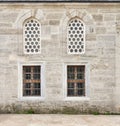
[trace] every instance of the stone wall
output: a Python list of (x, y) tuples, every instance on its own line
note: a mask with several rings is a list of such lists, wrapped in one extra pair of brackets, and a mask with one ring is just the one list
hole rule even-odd
[[(35, 108), (41, 111), (45, 111), (60, 110), (66, 107), (78, 108), (82, 112), (90, 111), (90, 110), (94, 111), (107, 112), (105, 111), (114, 112), (120, 112), (119, 85), (119, 70), (120, 72), (119, 62), (120, 58), (119, 54), (120, 48), (119, 50), (120, 33), (119, 35), (120, 21), (120, 5), (118, 2), (117, 4), (91, 3), (54, 3), (48, 4), (50, 3), (18, 3), (2, 4), (1, 2), (0, 7), (0, 73), (0, 103), (2, 112), (7, 111), (21, 110), (28, 108)], [(29, 100), (30, 101), (18, 99), (19, 85), (19, 78), (18, 64), (21, 62), (29, 63), (34, 61), (37, 62), (45, 62), (45, 98), (43, 101)], [(64, 92), (64, 68), (64, 64), (69, 62), (74, 63), (88, 63), (90, 67), (89, 68), (89, 100), (78, 100), (66, 101), (63, 94)], [(85, 39), (86, 47), (85, 54), (79, 55), (67, 55), (67, 39), (66, 30), (67, 22), (72, 18), (76, 17), (76, 16), (81, 18), (84, 22), (86, 26), (86, 41)], [(22, 26), (24, 21), (32, 16), (36, 17), (41, 23), (41, 43), (42, 47), (41, 54), (33, 55), (26, 55), (23, 53), (23, 49)]]

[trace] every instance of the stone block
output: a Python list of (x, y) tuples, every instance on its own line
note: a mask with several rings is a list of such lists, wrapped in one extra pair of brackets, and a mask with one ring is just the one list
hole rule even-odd
[(103, 15), (101, 14), (94, 14), (92, 15), (95, 22), (102, 22), (103, 20)]
[(106, 28), (106, 33), (109, 34), (116, 34), (116, 27), (115, 26), (111, 26), (110, 24), (110, 26)]
[(51, 34), (60, 34), (60, 31), (58, 26), (51, 26)]
[(50, 26), (42, 26), (41, 29), (42, 29), (41, 32), (41, 38), (44, 39), (48, 39), (49, 40), (51, 36), (50, 37), (51, 31)]
[[(114, 48), (114, 44), (116, 39), (115, 40), (115, 35), (99, 35), (98, 37), (97, 35), (97, 40), (100, 42), (102, 42), (101, 45), (105, 45), (103, 44), (106, 43), (109, 45), (107, 46), (110, 46)], [(98, 44), (99, 44), (99, 43), (98, 42)], [(108, 44), (108, 43), (109, 43), (110, 44)]]
[(6, 23), (0, 22), (0, 27), (3, 27), (7, 28), (12, 27), (12, 23)]
[(18, 14), (19, 13), (13, 12), (12, 13), (10, 9), (8, 12), (0, 13), (0, 21), (3, 22), (12, 22), (12, 23), (16, 21)]
[(96, 27), (96, 34), (105, 34), (106, 32), (106, 28), (104, 27)]
[(117, 14), (116, 16), (116, 20), (120, 21), (120, 14)]
[(115, 17), (116, 19), (115, 14), (105, 14), (104, 17), (104, 21), (115, 21)]
[(87, 34), (86, 37), (86, 41), (95, 41), (96, 39), (96, 34)]
[(120, 13), (120, 9), (119, 8), (115, 9), (113, 6), (113, 8), (111, 7), (107, 7), (103, 9), (98, 10), (100, 11), (98, 12), (103, 13), (113, 14)]
[(10, 34), (8, 35), (12, 34), (15, 35), (13, 34), (18, 34), (18, 30), (16, 29), (11, 29), (13, 28), (9, 29), (3, 28), (5, 29), (1, 28), (0, 29), (0, 34), (6, 35)]
[(86, 34), (92, 34), (93, 33), (94, 35), (95, 31), (95, 26), (90, 26), (92, 25), (86, 27)]
[(41, 24), (42, 26), (44, 25), (48, 26), (46, 25), (49, 25), (49, 21), (47, 20), (41, 20)]
[(51, 20), (56, 19), (61, 19), (62, 17), (62, 13), (49, 13), (46, 15), (46, 19), (53, 19)]
[(49, 25), (59, 25), (60, 23), (60, 21), (58, 20), (49, 20)]

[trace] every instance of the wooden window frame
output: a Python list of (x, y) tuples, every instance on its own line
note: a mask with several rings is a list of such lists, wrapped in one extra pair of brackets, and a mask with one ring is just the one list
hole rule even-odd
[[(85, 65), (75, 65), (71, 66), (73, 65), (68, 65), (67, 68), (67, 96), (70, 97), (76, 97), (85, 96), (85, 69)], [(74, 69), (74, 73), (73, 71), (74, 77), (74, 79), (68, 79), (68, 73), (69, 75), (68, 71), (68, 67), (73, 67)], [(82, 68), (82, 66), (84, 70), (81, 72), (84, 72), (83, 74), (83, 78), (82, 79), (78, 79), (77, 74), (78, 76), (78, 73), (77, 68), (80, 67)], [(84, 84), (84, 88), (79, 88), (78, 89), (77, 84), (80, 83)], [(68, 92), (70, 89), (73, 90), (74, 94), (75, 95), (69, 95)], [(80, 96), (77, 91), (79, 90), (82, 90), (83, 92), (82, 96), (81, 94)], [(69, 88), (68, 84), (69, 86), (69, 83), (72, 83), (74, 87), (72, 88)]]
[[(40, 101), (45, 99), (45, 63), (43, 62), (31, 62), (29, 63), (25, 62), (27, 63), (21, 62), (19, 63), (18, 64), (18, 79), (19, 83), (18, 88), (18, 100), (22, 101), (31, 100), (40, 100)], [(40, 72), (41, 76), (41, 95), (37, 96), (24, 96), (23, 93), (23, 66), (41, 66), (41, 74)]]
[[(67, 101), (89, 101), (90, 99), (89, 95), (90, 97), (90, 87), (89, 82), (90, 84), (89, 80), (90, 82), (90, 64), (87, 62), (65, 62), (63, 65), (63, 73), (64, 71), (63, 78), (64, 82), (63, 83), (63, 92), (64, 100)], [(85, 68), (85, 95), (83, 96), (68, 96), (67, 93), (67, 66), (81, 66), (82, 65), (83, 66), (84, 64)]]
[[(27, 65), (29, 66), (23, 66), (23, 96), (41, 96), (41, 66), (31, 65), (33, 66), (29, 65), (31, 66)], [(34, 68), (36, 67), (39, 67), (40, 68), (40, 72), (34, 72)], [(28, 67), (29, 67), (31, 71), (32, 72), (27, 72), (24, 70)], [(34, 79), (34, 75), (40, 75), (39, 78), (40, 79)], [(39, 83), (40, 87), (38, 88), (36, 88), (34, 87), (36, 83)], [(39, 91), (40, 94), (34, 94), (35, 89), (36, 90)], [(30, 94), (29, 95), (25, 94), (25, 91), (30, 91)], [(30, 75), (30, 79), (26, 79), (26, 75)], [(30, 88), (26, 88), (27, 83), (28, 84), (30, 84)]]

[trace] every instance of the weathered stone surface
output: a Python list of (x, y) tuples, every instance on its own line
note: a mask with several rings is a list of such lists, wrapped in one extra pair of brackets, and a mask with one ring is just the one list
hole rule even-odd
[(104, 21), (115, 21), (115, 14), (105, 14), (104, 17)]
[[(110, 112), (120, 112), (120, 101), (119, 97), (120, 93), (120, 76), (119, 78), (120, 72), (120, 25), (119, 14), (120, 10), (119, 8), (120, 4), (100, 4), (70, 3), (72, 4), (64, 3), (61, 4), (57, 3), (45, 3), (17, 4), (19, 3), (13, 4), (11, 2), (11, 5), (5, 4), (4, 5), (0, 4), (0, 60), (0, 73), (1, 71), (0, 80), (0, 98), (1, 112), (5, 111), (9, 112), (16, 108), (17, 109), (23, 110), (27, 108), (33, 107), (45, 112), (52, 110), (60, 109), (66, 107), (64, 106), (75, 108), (81, 112), (85, 112), (90, 110), (95, 111), (97, 110), (101, 112), (109, 111)], [(45, 89), (45, 95), (43, 101), (31, 100), (20, 100), (18, 96), (20, 80), (20, 70), (18, 69), (20, 62), (25, 63), (30, 63), (39, 62), (45, 64), (45, 83), (44, 81)], [(66, 101), (64, 91), (65, 93), (64, 85), (66, 84), (65, 75), (65, 64), (69, 64), (69, 63), (78, 65), (88, 63), (89, 65), (87, 72), (88, 83), (89, 91), (89, 100), (76, 100)], [(37, 17), (41, 24), (41, 54), (33, 55), (25, 55), (23, 51), (23, 24), (25, 20), (32, 17)], [(67, 55), (67, 26), (70, 19), (75, 17), (79, 17), (85, 24), (85, 53), (80, 55)]]
[(93, 17), (94, 20), (98, 22), (104, 21), (103, 20), (103, 15), (101, 14), (94, 14)]
[(119, 20), (120, 22), (120, 14), (117, 14), (116, 16), (116, 20)]
[(60, 21), (58, 20), (50, 20), (49, 23), (49, 25), (59, 25), (60, 23)]
[(86, 36), (86, 40), (89, 41), (95, 41), (96, 39), (96, 35), (94, 34), (87, 34)]
[(62, 13), (48, 13), (46, 17), (46, 19), (60, 19), (62, 17)]
[(96, 34), (105, 34), (106, 32), (106, 28), (104, 27), (96, 27)]
[(5, 29), (1, 28), (0, 30), (0, 34), (6, 35), (9, 34), (14, 34), (12, 35), (17, 34), (18, 34), (18, 30), (16, 29), (9, 29), (3, 28)]
[(1, 11), (0, 16), (0, 22), (13, 22), (17, 19), (18, 13), (14, 12), (12, 12), (10, 13), (9, 9), (8, 12), (4, 12), (2, 13)]

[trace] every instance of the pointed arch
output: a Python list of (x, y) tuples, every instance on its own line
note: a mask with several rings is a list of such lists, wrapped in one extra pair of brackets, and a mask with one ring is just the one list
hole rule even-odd
[(85, 51), (85, 25), (83, 21), (78, 17), (73, 17), (75, 18), (71, 18), (68, 22), (67, 27), (67, 50), (68, 54), (83, 54)]
[[(90, 27), (94, 26), (95, 22), (91, 14), (87, 11), (83, 9), (73, 9), (75, 10), (71, 9), (67, 9), (65, 14), (63, 16), (61, 22), (61, 27), (60, 32), (61, 30), (61, 36), (62, 40), (61, 41), (62, 51), (62, 55), (66, 55), (71, 53), (68, 53), (68, 34), (67, 36), (68, 32), (68, 23), (74, 19), (76, 18), (81, 21), (81, 23), (85, 24), (84, 25), (84, 51), (81, 52), (81, 54), (85, 53), (85, 47), (86, 43), (85, 45), (86, 42), (85, 37), (88, 33), (87, 34), (86, 30), (87, 32), (86, 27), (92, 26)], [(76, 53), (72, 53), (70, 54), (74, 54)]]
[(24, 53), (27, 54), (37, 54), (41, 52), (41, 25), (40, 23), (36, 18), (32, 17), (27, 19), (23, 22), (23, 40), (24, 46), (23, 44), (24, 48)]

